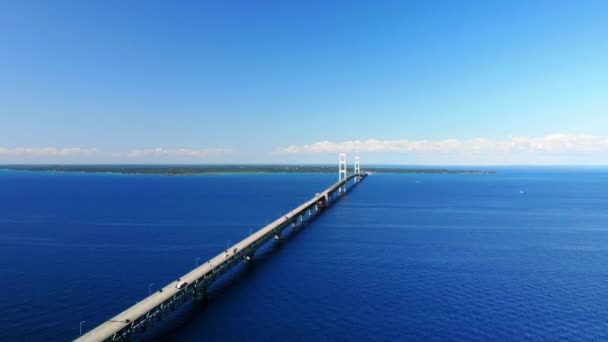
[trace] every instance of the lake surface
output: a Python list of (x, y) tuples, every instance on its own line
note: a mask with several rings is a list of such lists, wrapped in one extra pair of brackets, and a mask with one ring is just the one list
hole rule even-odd
[[(469, 175), (425, 174), (378, 174), (370, 176), (310, 224), (256, 255), (255, 264), (238, 267), (228, 279), (216, 284), (207, 303), (192, 303), (145, 337), (149, 340), (295, 341), (426, 340), (581, 340), (608, 341), (608, 170), (552, 168), (515, 169), (499, 168), (497, 174)], [(88, 174), (0, 171), (0, 341), (64, 341), (78, 337), (80, 321), (87, 331), (149, 294), (162, 286), (291, 209), (336, 181), (337, 174), (273, 174), (174, 176)]]

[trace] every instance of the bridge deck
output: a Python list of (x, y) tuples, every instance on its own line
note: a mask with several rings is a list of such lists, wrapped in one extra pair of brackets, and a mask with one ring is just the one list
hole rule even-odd
[[(140, 325), (146, 325), (148, 320), (156, 315), (160, 318), (162, 311), (169, 304), (173, 305), (187, 298), (188, 292), (196, 291), (198, 287), (207, 286), (216, 278), (242, 259), (242, 257), (253, 254), (257, 248), (281, 231), (292, 222), (296, 222), (298, 216), (313, 208), (322, 200), (329, 197), (356, 175), (352, 175), (343, 180), (336, 183), (306, 202), (232, 246), (226, 250), (174, 281), (163, 287), (161, 291), (157, 291), (94, 329), (85, 334), (76, 340), (81, 342), (90, 341), (112, 341), (122, 339), (128, 339), (128, 333)], [(177, 285), (187, 281), (187, 285), (178, 290)]]

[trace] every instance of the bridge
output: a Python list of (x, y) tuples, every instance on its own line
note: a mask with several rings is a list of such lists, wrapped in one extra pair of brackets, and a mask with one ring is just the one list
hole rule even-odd
[[(362, 181), (368, 175), (361, 172), (359, 157), (355, 158), (354, 174), (348, 175), (347, 170), (346, 154), (341, 152), (339, 160), (339, 181), (304, 203), (222, 252), (166, 286), (83, 335), (76, 340), (82, 342), (119, 341), (130, 341), (190, 299), (204, 297), (212, 283), (232, 268), (243, 261), (248, 262), (252, 260), (256, 251), (262, 246), (272, 239), (280, 239), (282, 232), (289, 227), (295, 228), (299, 224), (304, 224), (306, 217), (311, 218), (316, 214), (320, 213), (342, 194), (346, 192), (350, 180), (354, 180), (351, 187)], [(335, 193), (339, 196), (333, 199)]]

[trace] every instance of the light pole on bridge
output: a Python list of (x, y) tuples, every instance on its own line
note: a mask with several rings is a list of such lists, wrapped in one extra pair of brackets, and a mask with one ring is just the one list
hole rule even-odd
[(198, 262), (200, 259), (200, 257), (197, 257), (195, 261), (195, 267), (198, 267)]
[(82, 327), (83, 323), (87, 322), (85, 321), (87, 320), (84, 320), (80, 322), (79, 336), (82, 336)]
[(149, 286), (149, 297), (151, 294), (151, 287), (156, 284), (152, 283), (150, 283)]

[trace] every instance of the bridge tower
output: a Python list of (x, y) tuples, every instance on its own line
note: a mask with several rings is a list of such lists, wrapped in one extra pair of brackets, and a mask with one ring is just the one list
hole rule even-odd
[[(346, 153), (340, 153), (339, 158), (339, 181), (344, 181), (347, 177), (347, 160)], [(344, 192), (345, 188), (341, 186), (339, 189), (339, 192)]]
[(359, 182), (359, 177), (361, 173), (360, 168), (360, 157), (358, 156), (355, 157), (354, 171), (355, 175), (357, 175), (356, 179), (355, 177), (355, 182)]

